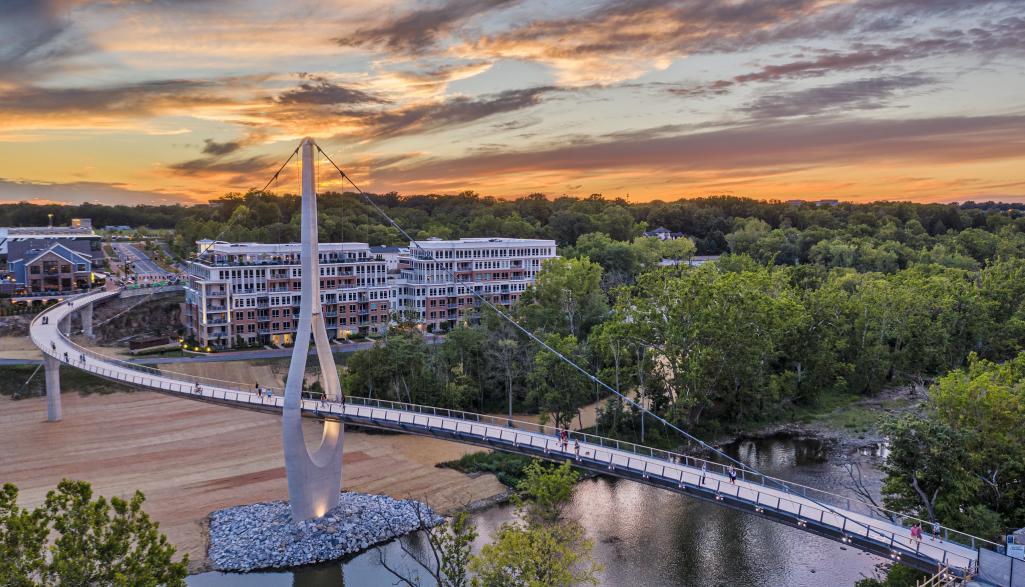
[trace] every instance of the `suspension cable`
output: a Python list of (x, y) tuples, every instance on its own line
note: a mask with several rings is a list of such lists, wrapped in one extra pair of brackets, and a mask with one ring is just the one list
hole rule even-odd
[[(541, 338), (520, 324), (504, 311), (469, 286), (470, 294), (531, 340), (591, 381), (657, 421), (708, 451), (720, 456), (741, 469), (770, 480), (788, 494), (791, 489), (787, 483), (765, 474), (753, 465), (749, 465), (712, 446), (657, 414), (651, 411), (638, 402), (617, 390), (570, 358), (553, 348)], [(409, 240), (413, 246), (426, 255), (435, 265), (435, 270), (439, 269), (440, 264), (432, 252), (427, 250), (378, 205), (346, 174), (320, 146), (316, 145), (317, 149), (343, 178), (390, 224)], [(862, 525), (869, 529), (868, 525), (854, 520), (844, 513), (825, 503), (806, 495), (804, 498), (842, 518)], [(447, 272), (452, 282), (457, 283), (453, 271), (447, 268), (442, 271)], [(881, 536), (885, 535), (877, 530), (873, 530)]]
[[(119, 317), (131, 311), (137, 307), (147, 302), (157, 293), (156, 288), (154, 290), (142, 298), (136, 303), (104, 320), (93, 325), (94, 329), (104, 326)], [(295, 149), (271, 177), (259, 192), (264, 192), (274, 183), (278, 180), (281, 173), (296, 155), (300, 149), (301, 145)], [(204, 250), (199, 251), (197, 257), (205, 254), (234, 224), (234, 216), (232, 216), (221, 230), (213, 237), (211, 245)]]
[[(504, 311), (472, 288), (467, 288), (471, 294), (526, 336), (591, 381), (619, 397), (631, 405), (655, 418), (659, 421), (705, 449), (713, 452), (744, 468), (760, 475), (763, 474), (708, 444), (649, 410), (642, 405), (615, 389), (568, 357), (553, 348), (541, 338), (521, 325)], [(377, 212), (423, 253), (429, 256), (428, 260), (435, 262), (436, 271), (440, 264), (431, 252), (426, 250), (393, 219), (376, 204), (318, 145), (318, 149), (344, 179), (348, 181)], [(451, 270), (445, 269), (454, 282), (454, 275)]]

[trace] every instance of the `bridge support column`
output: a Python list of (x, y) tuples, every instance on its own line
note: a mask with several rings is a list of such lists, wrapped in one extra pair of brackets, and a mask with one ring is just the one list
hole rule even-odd
[(44, 355), (44, 361), (45, 381), (47, 400), (47, 420), (51, 422), (59, 422), (62, 418), (62, 414), (60, 382), (60, 361), (48, 355)]
[(321, 381), (328, 401), (339, 401), (342, 397), (338, 373), (327, 337), (320, 299), (317, 210), (313, 171), (313, 141), (307, 137), (302, 144), (302, 195), (301, 240), (302, 289), (299, 321), (285, 388), (284, 407), (282, 417), (284, 454), (292, 519), (301, 520), (321, 517), (338, 504), (341, 483), (344, 424), (336, 421), (324, 421), (321, 445), (311, 454), (306, 445), (302, 429), (302, 390), (309, 347), (312, 337), (321, 370)]
[(93, 304), (88, 304), (79, 311), (83, 334), (87, 337), (91, 339), (93, 338)]

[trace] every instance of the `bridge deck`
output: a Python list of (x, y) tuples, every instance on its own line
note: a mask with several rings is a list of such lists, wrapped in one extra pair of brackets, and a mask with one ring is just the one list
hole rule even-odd
[[(885, 513), (863, 502), (766, 477), (744, 475), (732, 484), (721, 464), (574, 432), (565, 448), (552, 430), (524, 422), (511, 428), (505, 419), (428, 407), (351, 397), (344, 404), (303, 398), (302, 409), (307, 417), (339, 419), (344, 422), (442, 438), (555, 460), (571, 459), (579, 467), (656, 486), (764, 517), (845, 543), (931, 572), (942, 564), (961, 571), (973, 568), (978, 557), (974, 538), (960, 534), (961, 541), (975, 543), (967, 545), (948, 540), (912, 540), (909, 529), (885, 517)], [(106, 378), (195, 399), (279, 413), (286, 403), (280, 392), (268, 397), (245, 385), (170, 374), (96, 354), (73, 343), (60, 332), (58, 324), (82, 305), (116, 296), (117, 292), (96, 292), (79, 297), (42, 313), (32, 322), (31, 335), (34, 343), (45, 353), (66, 364)], [(575, 440), (581, 441), (579, 455), (575, 450)]]

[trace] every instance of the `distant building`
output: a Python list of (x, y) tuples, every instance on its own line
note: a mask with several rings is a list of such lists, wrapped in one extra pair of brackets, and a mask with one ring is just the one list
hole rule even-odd
[[(509, 307), (533, 281), (544, 260), (555, 256), (555, 241), (549, 240), (498, 238), (448, 240), (427, 240), (418, 247), (371, 247), (364, 243), (319, 243), (322, 312), (329, 337), (342, 338), (355, 334), (384, 333), (394, 317), (412, 317), (430, 331), (446, 330), (475, 314), (480, 304), (475, 294), (497, 305)], [(198, 258), (188, 264), (188, 282), (182, 321), (191, 337), (204, 347), (226, 348), (240, 344), (291, 344), (294, 338), (301, 290), (300, 244), (269, 244), (198, 241)]]
[(673, 259), (663, 258), (658, 265), (663, 266), (673, 266), (686, 265), (692, 267), (697, 267), (707, 263), (716, 261), (721, 257), (718, 255), (702, 255), (700, 256), (693, 256), (687, 259)]
[(132, 226), (122, 225), (107, 225), (103, 227), (103, 231), (114, 232), (129, 232), (133, 230)]
[(87, 229), (92, 230), (92, 220), (89, 218), (72, 218), (70, 226), (76, 229)]
[(653, 230), (644, 232), (643, 237), (653, 237), (662, 240), (674, 240), (686, 236), (680, 232), (673, 232), (663, 227), (660, 227)]
[(102, 238), (90, 228), (56, 227), (21, 227), (17, 228), (0, 228), (0, 256), (10, 260), (24, 258), (26, 252), (30, 250), (44, 249), (53, 244), (61, 244), (69, 249), (92, 258), (100, 251)]
[(414, 314), (430, 330), (443, 330), (451, 328), (475, 314), (481, 303), (477, 295), (497, 305), (508, 307), (532, 284), (544, 261), (556, 257), (555, 240), (506, 238), (465, 238), (457, 240), (429, 240), (420, 242), (420, 248), (411, 246), (408, 253), (400, 257), (400, 274), (396, 282), (398, 309), (403, 315)]
[(92, 262), (90, 257), (79, 253), (59, 243), (55, 243), (44, 249), (26, 250), (23, 257), (9, 261), (9, 269), (13, 276), (16, 290), (22, 290), (28, 293), (44, 293), (67, 292), (86, 289), (90, 286), (92, 279)]
[[(205, 240), (198, 242), (198, 258), (187, 265), (188, 280), (182, 321), (190, 336), (203, 347), (226, 348), (240, 344), (291, 344), (295, 335), (301, 291), (301, 244), (224, 243)], [(393, 291), (388, 282), (385, 260), (373, 257), (365, 243), (319, 243), (322, 309), (329, 338), (342, 338), (355, 333), (367, 334), (386, 330), (394, 304)]]
[(833, 199), (824, 199), (822, 200), (817, 200), (815, 203), (816, 206), (821, 207), (826, 206), (831, 207), (835, 207), (839, 205), (839, 200)]
[(389, 246), (378, 245), (369, 247), (370, 253), (374, 256), (383, 259), (386, 265), (386, 269), (388, 273), (394, 275), (399, 272), (399, 263), (400, 255), (408, 255), (409, 251), (409, 247)]

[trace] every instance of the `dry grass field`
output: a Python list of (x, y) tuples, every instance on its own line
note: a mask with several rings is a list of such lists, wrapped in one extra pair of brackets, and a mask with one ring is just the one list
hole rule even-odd
[[(204, 519), (212, 511), (225, 507), (288, 497), (277, 416), (206, 404), (145, 391), (84, 396), (64, 391), (64, 422), (46, 423), (45, 397), (20, 400), (0, 399), (0, 482), (13, 482), (21, 489), (20, 502), (27, 506), (37, 506), (62, 477), (91, 481), (97, 494), (129, 496), (137, 488), (147, 496), (146, 508), (173, 542), (193, 560), (192, 570), (200, 569), (205, 557)], [(434, 465), (480, 449), (428, 438), (349, 431), (346, 437), (343, 473), (343, 489), (425, 499), (442, 511), (502, 493), (505, 489), (491, 474), (474, 478)], [(308, 421), (307, 438), (312, 442), (318, 438), (319, 424)]]

